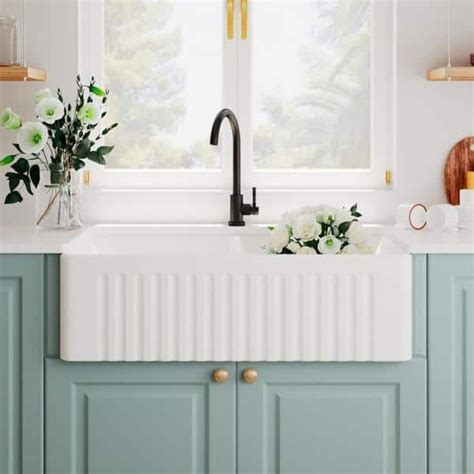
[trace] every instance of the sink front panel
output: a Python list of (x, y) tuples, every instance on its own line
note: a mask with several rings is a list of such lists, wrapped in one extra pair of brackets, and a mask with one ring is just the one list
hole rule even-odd
[(61, 261), (61, 358), (70, 361), (400, 361), (411, 359), (411, 256), (398, 255), (326, 257), (256, 256), (158, 256), (63, 255)]

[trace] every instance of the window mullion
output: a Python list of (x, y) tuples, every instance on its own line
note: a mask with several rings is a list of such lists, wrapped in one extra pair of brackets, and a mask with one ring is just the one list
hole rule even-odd
[(242, 140), (242, 185), (243, 189), (248, 189), (255, 185), (253, 181), (252, 150), (253, 146), (252, 142), (253, 138), (252, 129), (252, 88), (253, 84), (252, 69), (252, 51), (253, 39), (252, 2), (248, 2), (248, 34), (247, 39), (242, 39), (241, 29), (240, 0), (238, 6), (239, 12), (238, 17), (239, 21), (238, 32), (238, 101), (238, 107), (237, 112), (241, 128)]

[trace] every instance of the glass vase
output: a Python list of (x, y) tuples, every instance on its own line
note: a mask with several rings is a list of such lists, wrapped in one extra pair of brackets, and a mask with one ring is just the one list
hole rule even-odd
[(41, 171), (41, 180), (36, 192), (36, 225), (41, 228), (56, 229), (64, 229), (68, 230), (78, 228), (82, 226), (82, 222), (80, 217), (79, 200), (82, 187), (81, 173), (74, 170), (65, 171), (60, 165), (52, 164), (50, 169)]

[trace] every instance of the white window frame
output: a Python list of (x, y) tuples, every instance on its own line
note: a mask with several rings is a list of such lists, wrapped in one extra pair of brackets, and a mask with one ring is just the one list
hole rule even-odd
[[(371, 86), (371, 154), (372, 166), (370, 170), (263, 170), (252, 169), (252, 79), (252, 0), (249, 3), (249, 40), (240, 40), (240, 0), (235, 0), (234, 29), (234, 40), (226, 40), (226, 0), (215, 0), (222, 3), (223, 79), (223, 106), (234, 110), (239, 120), (242, 134), (242, 180), (245, 187), (256, 186), (260, 189), (287, 192), (292, 189), (300, 191), (329, 190), (354, 191), (386, 189), (385, 170), (392, 170), (392, 189), (395, 182), (396, 128), (396, 0), (374, 0), (371, 53), (372, 57)], [(109, 169), (90, 163), (93, 173), (94, 187), (105, 190), (133, 190), (156, 189), (213, 191), (228, 188), (231, 182), (232, 158), (231, 136), (228, 130), (222, 134), (222, 170), (147, 170)], [(103, 0), (79, 0), (79, 69), (84, 78), (94, 75), (100, 83), (103, 76), (104, 26), (103, 21), (104, 13)]]

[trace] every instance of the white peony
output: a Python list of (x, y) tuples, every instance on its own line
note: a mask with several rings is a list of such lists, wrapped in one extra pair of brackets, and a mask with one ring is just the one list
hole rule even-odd
[(342, 243), (341, 241), (332, 235), (327, 235), (319, 240), (318, 245), (318, 250), (323, 254), (328, 254), (333, 255), (339, 253)]
[(307, 215), (302, 215), (296, 219), (295, 225), (293, 230), (294, 234), (294, 237), (300, 239), (305, 242), (309, 241), (314, 240), (318, 237), (321, 232), (321, 226), (316, 220), (315, 215), (305, 214)]
[(356, 244), (356, 245), (366, 240), (367, 238), (366, 232), (360, 223), (356, 221), (352, 223), (349, 229), (345, 234), (351, 244)]
[(283, 250), (289, 242), (289, 238), (288, 227), (280, 225), (270, 231), (270, 242), (271, 248), (274, 252), (279, 253)]
[(306, 246), (304, 246), (300, 248), (297, 253), (299, 255), (312, 255), (316, 254), (316, 250), (314, 248)]
[(285, 247), (289, 250), (294, 254), (297, 254), (301, 248), (301, 246), (296, 242), (292, 241)]
[(42, 151), (45, 146), (48, 139), (48, 130), (46, 126), (38, 122), (25, 122), (23, 125), (18, 134), (17, 141), (23, 153), (32, 154), (36, 154)]
[(349, 210), (342, 208), (344, 209), (336, 209), (335, 212), (335, 225), (338, 226), (343, 223), (348, 222), (352, 222), (353, 218), (354, 219)]
[(334, 221), (335, 219), (335, 210), (330, 208), (325, 208), (319, 211), (318, 211), (316, 215), (317, 221), (318, 222), (322, 224), (328, 224)]
[(50, 90), (51, 89), (42, 89), (34, 95), (34, 101), (35, 105), (37, 105), (43, 100), (49, 98), (53, 98), (54, 96)]
[(59, 99), (55, 98), (45, 98), (37, 105), (36, 110), (37, 117), (43, 122), (49, 124), (53, 124), (57, 121), (64, 117), (65, 111), (64, 106)]
[(78, 115), (79, 120), (84, 124), (89, 125), (96, 125), (99, 121), (101, 117), (101, 110), (99, 106), (93, 103), (87, 103), (79, 110)]
[(356, 254), (358, 253), (358, 249), (356, 245), (352, 244), (350, 244), (343, 248), (343, 249), (341, 252), (341, 254), (349, 255)]

